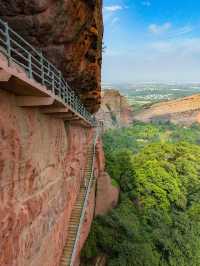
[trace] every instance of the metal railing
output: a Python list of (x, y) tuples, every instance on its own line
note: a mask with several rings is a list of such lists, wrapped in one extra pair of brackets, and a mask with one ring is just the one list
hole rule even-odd
[(78, 113), (88, 121), (92, 126), (96, 126), (97, 121), (95, 117), (87, 110), (81, 102), (79, 97), (73, 91), (64, 78), (60, 70), (59, 70), (43, 56), (41, 52), (36, 49), (26, 41), (22, 37), (9, 27), (7, 23), (6, 23), (0, 19), (0, 50), (7, 58), (10, 65), (12, 61), (24, 69), (30, 79), (33, 79), (43, 85), (56, 96), (57, 96), (68, 106), (74, 111)]
[(94, 179), (94, 167), (95, 163), (96, 147), (97, 140), (99, 136), (99, 130), (97, 126), (93, 142), (93, 151), (92, 166), (91, 173), (87, 188), (85, 193), (84, 200), (83, 208), (82, 208), (80, 220), (76, 236), (76, 239), (74, 244), (73, 249), (71, 256), (70, 262), (69, 266), (74, 266), (74, 264), (77, 252), (79, 240), (80, 240), (81, 231), (84, 221), (84, 219), (86, 211), (88, 204), (89, 197)]

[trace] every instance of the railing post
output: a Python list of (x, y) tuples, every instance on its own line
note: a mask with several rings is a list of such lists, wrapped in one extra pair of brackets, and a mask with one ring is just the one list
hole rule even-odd
[(52, 90), (55, 95), (55, 83), (54, 72), (52, 72)]
[(69, 94), (67, 86), (68, 85), (64, 82), (63, 81), (65, 92), (65, 101), (68, 105), (68, 100)]
[(11, 55), (11, 43), (10, 39), (9, 28), (8, 23), (5, 23), (5, 27), (6, 41), (7, 52), (8, 60), (8, 65), (12, 64), (11, 63), (11, 58), (12, 60)]
[(32, 79), (33, 78), (32, 67), (32, 57), (31, 53), (28, 53), (28, 64), (29, 74), (29, 78)]
[(63, 99), (64, 96), (61, 84), (61, 80), (62, 76), (61, 71), (59, 71), (59, 87), (58, 85), (59, 89), (59, 93), (62, 99)]
[(70, 103), (73, 108), (73, 93), (71, 91)]
[(42, 85), (46, 84), (45, 83), (44, 76), (44, 64), (43, 55), (41, 51), (40, 55), (41, 67), (41, 73), (42, 81)]

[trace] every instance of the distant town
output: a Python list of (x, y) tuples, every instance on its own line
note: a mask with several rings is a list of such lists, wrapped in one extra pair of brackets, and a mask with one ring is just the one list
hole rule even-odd
[(140, 109), (145, 106), (148, 106), (154, 103), (162, 101), (166, 101), (196, 94), (200, 94), (200, 83), (191, 83), (185, 84), (169, 83), (165, 84), (159, 83), (145, 83), (125, 84), (103, 83), (102, 85), (103, 89), (114, 89), (119, 90), (121, 94), (125, 96), (136, 111)]

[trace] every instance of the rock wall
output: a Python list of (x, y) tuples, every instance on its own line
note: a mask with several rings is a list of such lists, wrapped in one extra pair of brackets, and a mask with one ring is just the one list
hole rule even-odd
[(99, 215), (103, 215), (107, 213), (112, 209), (116, 207), (118, 203), (120, 191), (118, 187), (113, 184), (110, 176), (105, 171), (105, 158), (104, 154), (103, 145), (101, 141), (98, 143), (97, 150), (97, 160), (98, 164), (96, 168), (99, 171), (98, 176), (96, 187), (96, 201), (95, 212), (95, 216)]
[(102, 0), (78, 0), (74, 1), (70, 0), (20, 0), (16, 1), (12, 0), (2, 0), (0, 3), (0, 15), (4, 20), (9, 22), (9, 25), (24, 37), (28, 41), (33, 45), (41, 50), (58, 68), (62, 70), (63, 74), (70, 84), (77, 92), (85, 104), (91, 112), (96, 112), (100, 105), (100, 92), (102, 52), (102, 37), (103, 33), (102, 10)]
[[(68, 123), (64, 124), (63, 121), (41, 113), (39, 108), (24, 108), (16, 107), (16, 99), (14, 94), (1, 90), (0, 91), (0, 204), (0, 266), (58, 266), (63, 247), (67, 237), (67, 228), (72, 208), (79, 192), (81, 182), (86, 164), (88, 146), (92, 139), (92, 131), (88, 129)], [(90, 227), (93, 217), (92, 212), (87, 217), (83, 230), (84, 232), (83, 242), (89, 232)], [(95, 205), (92, 193), (88, 211), (90, 211)], [(99, 163), (97, 162), (95, 171), (98, 178), (99, 172), (98, 167)]]
[(121, 95), (119, 91), (111, 89), (107, 90), (102, 91), (102, 102), (101, 107), (97, 114), (98, 119), (102, 120), (104, 123), (104, 128), (106, 129), (113, 128), (126, 127), (131, 125), (133, 121), (133, 113), (132, 109), (127, 100), (124, 96)]
[(174, 123), (178, 123), (186, 125), (190, 125), (193, 123), (200, 123), (200, 95), (192, 95), (194, 96), (185, 97), (177, 100), (173, 100), (165, 102), (158, 103), (153, 105), (149, 108), (138, 113), (133, 119), (141, 121), (145, 122), (149, 122), (155, 120), (159, 120), (170, 121)]

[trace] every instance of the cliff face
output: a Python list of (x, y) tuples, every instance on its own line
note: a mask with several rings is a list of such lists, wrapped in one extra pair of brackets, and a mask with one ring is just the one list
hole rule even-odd
[(105, 129), (122, 127), (126, 127), (132, 124), (133, 120), (133, 113), (131, 108), (126, 98), (119, 93), (119, 91), (115, 90), (104, 90), (102, 93), (102, 102), (101, 107), (97, 114), (98, 119), (102, 120), (104, 123), (104, 127)]
[(200, 123), (200, 95), (194, 95), (192, 96), (186, 97), (181, 99), (164, 102), (152, 105), (151, 107), (147, 109), (142, 111), (135, 116), (134, 119), (137, 120), (145, 122), (149, 122), (155, 120), (159, 120), (170, 121), (175, 123), (179, 123), (187, 125), (191, 125), (193, 123)]
[(99, 215), (103, 215), (107, 213), (113, 208), (117, 206), (119, 198), (119, 188), (113, 185), (112, 182), (111, 177), (105, 171), (105, 158), (104, 154), (103, 145), (101, 141), (100, 140), (97, 146), (97, 160), (98, 164), (96, 167), (99, 171), (97, 182), (96, 190), (95, 211), (95, 216)]
[[(23, 108), (17, 107), (17, 100), (11, 85), (7, 92), (0, 83), (0, 212), (0, 266), (59, 266), (65, 243), (70, 240), (69, 224), (73, 207), (78, 197), (81, 185), (84, 180), (84, 170), (87, 166), (87, 155), (88, 149), (92, 142), (94, 132), (92, 128), (87, 128), (69, 121), (65, 123), (62, 119), (57, 118), (43, 114), (39, 107), (31, 108)], [(0, 4), (0, 15), (14, 29), (33, 45), (42, 50), (44, 54), (60, 68), (71, 85), (78, 93), (91, 112), (95, 112), (99, 108), (100, 102), (101, 52), (103, 27), (102, 22), (102, 0), (96, 0), (34, 0), (30, 1), (20, 0), (16, 1), (12, 0), (8, 1), (2, 0)], [(88, 235), (95, 211), (96, 204), (101, 207), (101, 190), (105, 180), (113, 192), (112, 184), (107, 174), (106, 176), (102, 144), (99, 140), (96, 153), (95, 170), (96, 184), (99, 192), (96, 198), (96, 185), (91, 191), (77, 252), (76, 265), (79, 265), (79, 258), (80, 252)], [(117, 191), (112, 199), (112, 194), (104, 207), (103, 212), (109, 210), (118, 200)], [(109, 194), (109, 187), (105, 192)]]
[(9, 22), (9, 25), (19, 33), (34, 46), (42, 50), (45, 55), (61, 70), (71, 86), (75, 89), (82, 100), (91, 112), (96, 112), (100, 105), (101, 60), (103, 27), (102, 18), (102, 0), (78, 0), (74, 1), (70, 0), (34, 0), (30, 1), (20, 0), (16, 1), (12, 0), (6, 1), (0, 1), (0, 15), (4, 20)]
[[(78, 196), (85, 169), (87, 164), (87, 154), (88, 148), (91, 144), (93, 132), (92, 129), (87, 129), (69, 122), (65, 123), (61, 120), (41, 113), (39, 108), (20, 108), (16, 106), (16, 98), (14, 94), (0, 90), (0, 178), (0, 265), (5, 266), (58, 266), (65, 242), (69, 238), (67, 229), (73, 206)], [(93, 187), (89, 202), (78, 250), (80, 251), (89, 232), (91, 223), (93, 219), (95, 204), (95, 187)], [(102, 152), (98, 148), (95, 167), (95, 175), (98, 179), (104, 169), (104, 160)]]

